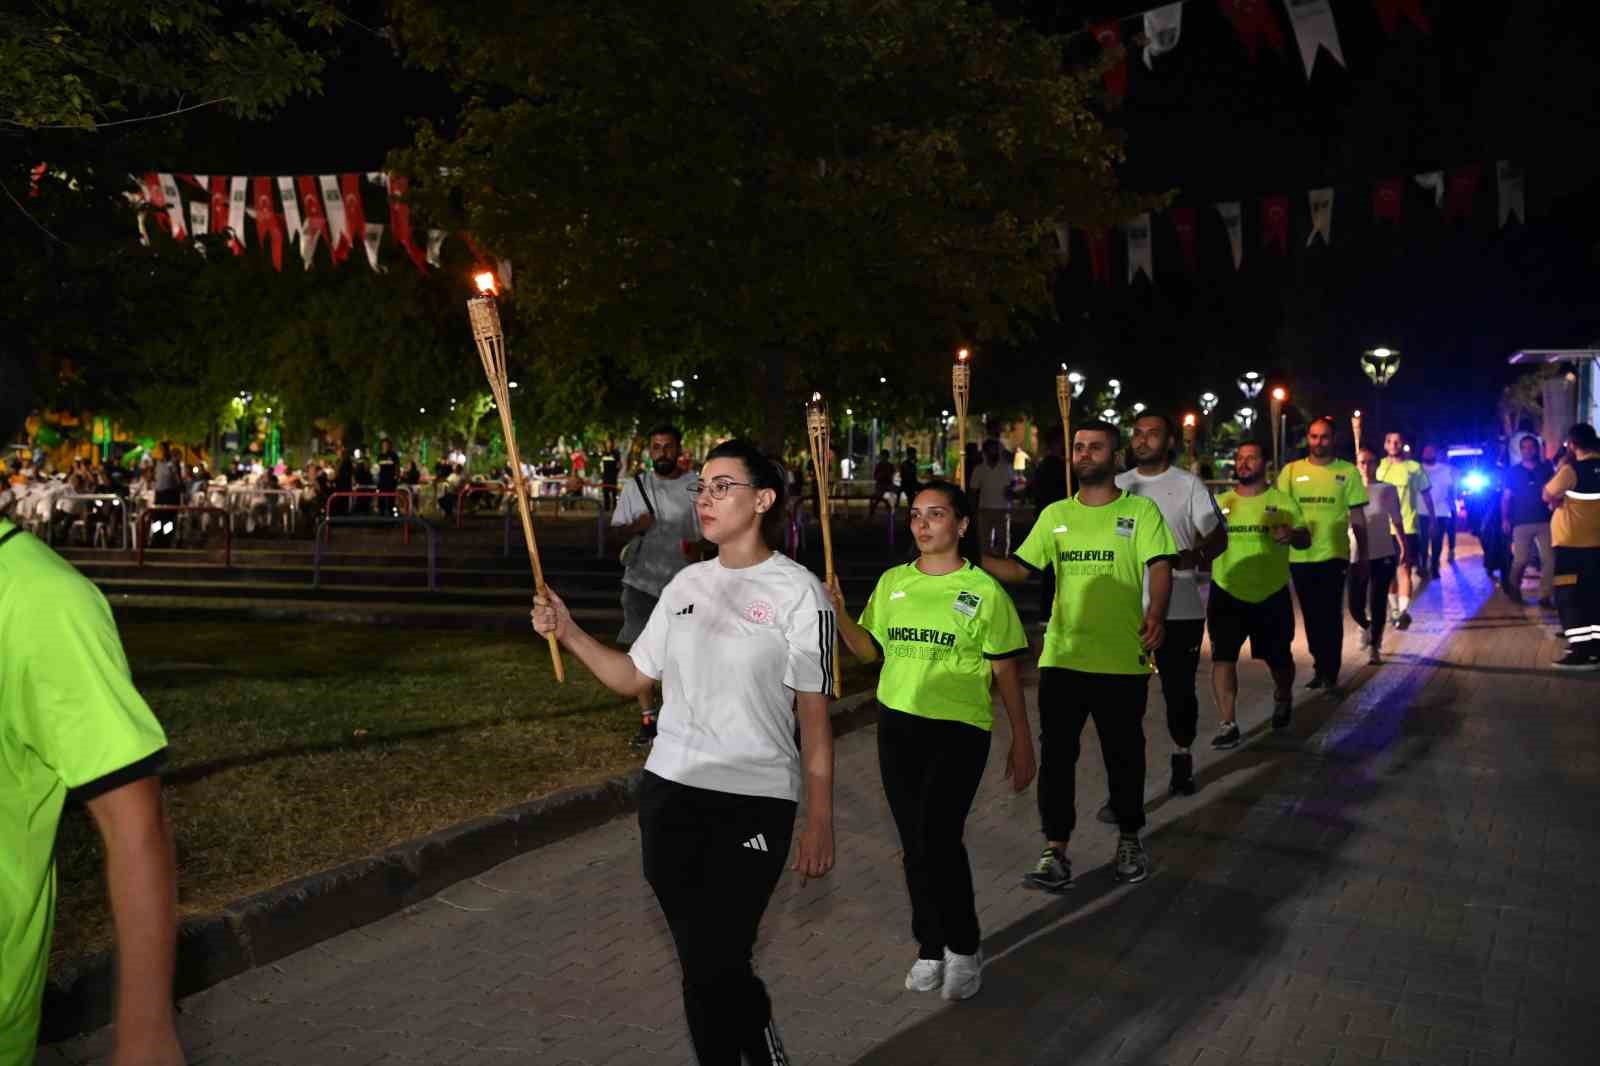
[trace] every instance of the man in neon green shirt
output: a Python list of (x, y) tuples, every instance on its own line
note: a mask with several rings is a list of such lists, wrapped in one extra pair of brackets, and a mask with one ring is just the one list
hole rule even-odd
[(1292, 494), (1266, 486), (1264, 453), (1258, 442), (1244, 441), (1235, 454), (1236, 487), (1217, 498), (1229, 531), (1227, 549), (1214, 560), (1207, 616), (1213, 655), (1212, 681), (1221, 727), (1212, 747), (1223, 750), (1237, 746), (1242, 738), (1234, 717), (1238, 690), (1237, 662), (1244, 640), (1249, 637), (1254, 658), (1266, 661), (1275, 683), (1273, 729), (1282, 729), (1290, 725), (1295, 667), (1291, 646), (1294, 634), (1293, 607), (1289, 590), (1291, 548), (1305, 550), (1313, 540), (1305, 518)]
[[(0, 519), (0, 868), (0, 1066), (28, 1066), (34, 1059), (56, 896), (53, 850), (61, 810), (69, 795), (85, 802), (103, 838), (118, 957), (114, 1065), (171, 1066), (184, 1062), (174, 1027), (171, 996), (176, 940), (176, 894), (172, 842), (161, 807), (158, 772), (165, 753), (166, 737), (133, 686), (107, 602), (95, 587), (39, 540)], [(27, 412), (19, 368), (0, 363), (0, 440), (9, 440)]]
[[(1177, 547), (1155, 502), (1123, 491), (1114, 483), (1113, 457), (1121, 441), (1117, 427), (1095, 420), (1073, 431), (1072, 464), (1080, 490), (1076, 496), (1049, 505), (1040, 512), (1026, 540), (1010, 559), (985, 557), (984, 568), (1003, 581), (1018, 582), (1049, 567), (1054, 571), (1056, 595), (1040, 661), (1039, 703), (1041, 736), (1038, 801), (1047, 843), (1034, 869), (1023, 879), (1028, 886), (1057, 893), (1073, 884), (1065, 849), (1075, 825), (1075, 768), (1084, 721), (1093, 716), (1107, 765), (1110, 805), (1121, 831), (1113, 872), (1120, 881), (1139, 882), (1148, 876), (1149, 860), (1138, 834), (1144, 823), (1145, 743), (1142, 726), (1153, 654), (1163, 641)], [(1143, 604), (1146, 572), (1149, 578), (1149, 606)]]
[(1418, 533), (1418, 511), (1424, 511), (1431, 523), (1435, 517), (1430, 481), (1420, 463), (1405, 457), (1407, 444), (1404, 434), (1394, 430), (1385, 436), (1385, 457), (1379, 464), (1376, 479), (1395, 487), (1400, 499), (1407, 564), (1398, 568), (1390, 590), (1390, 619), (1397, 629), (1404, 630), (1412, 624), (1409, 609), (1414, 589), (1413, 570), (1420, 558), (1421, 545)]
[(1314, 672), (1309, 688), (1335, 690), (1342, 657), (1344, 596), (1350, 566), (1350, 531), (1354, 533), (1357, 550), (1355, 565), (1362, 574), (1368, 566), (1366, 530), (1363, 509), (1369, 500), (1357, 467), (1334, 456), (1335, 428), (1332, 418), (1320, 417), (1308, 426), (1308, 457), (1287, 464), (1278, 477), (1277, 488), (1293, 497), (1305, 518), (1311, 537), (1309, 547), (1290, 551), (1290, 567), (1295, 593), (1299, 599)]

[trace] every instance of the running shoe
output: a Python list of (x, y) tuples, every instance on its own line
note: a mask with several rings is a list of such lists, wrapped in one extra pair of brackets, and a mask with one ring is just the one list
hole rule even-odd
[(1406, 611), (1401, 611), (1395, 622), (1395, 627), (1399, 630), (1403, 631), (1408, 629), (1412, 623), (1412, 618), (1410, 613), (1407, 609)]
[(1136, 836), (1121, 836), (1119, 840), (1116, 854), (1114, 870), (1116, 880), (1126, 883), (1140, 883), (1148, 877), (1150, 865), (1148, 855), (1141, 842)]
[(1552, 666), (1558, 669), (1572, 671), (1591, 671), (1600, 670), (1600, 657), (1584, 653), (1575, 652), (1570, 650), (1565, 655), (1552, 661)]
[(905, 979), (905, 989), (916, 992), (932, 992), (940, 989), (944, 983), (945, 961), (941, 959), (927, 959), (919, 958), (910, 969)]
[(1321, 674), (1315, 674), (1305, 687), (1309, 690), (1319, 690), (1328, 687), (1328, 682)]
[(973, 955), (961, 955), (946, 949), (941, 995), (944, 1000), (955, 1001), (969, 999), (980, 990), (983, 957), (981, 949)]
[[(1284, 698), (1275, 700), (1271, 722), (1273, 729), (1280, 730), (1289, 727), (1292, 715), (1292, 699)], [(1331, 682), (1324, 687), (1332, 688)]]
[(1193, 761), (1192, 754), (1185, 752), (1171, 754), (1171, 782), (1169, 788), (1170, 793), (1176, 795), (1193, 795), (1197, 788), (1193, 773)]
[(1035, 868), (1023, 876), (1023, 886), (1049, 892), (1061, 892), (1072, 887), (1074, 883), (1070, 865), (1063, 850), (1047, 847), (1043, 849)]
[(1362, 624), (1360, 628), (1360, 647), (1364, 649), (1372, 646), (1372, 638), (1370, 630), (1366, 624)]
[(1379, 645), (1372, 645), (1369, 650), (1368, 661), (1369, 665), (1380, 665), (1382, 662)]
[(1235, 748), (1240, 744), (1242, 737), (1236, 723), (1230, 722), (1225, 724), (1210, 744), (1215, 750), (1225, 750)]
[(644, 750), (651, 746), (657, 734), (657, 720), (654, 716), (642, 720), (639, 731), (630, 742), (630, 746), (637, 750)]

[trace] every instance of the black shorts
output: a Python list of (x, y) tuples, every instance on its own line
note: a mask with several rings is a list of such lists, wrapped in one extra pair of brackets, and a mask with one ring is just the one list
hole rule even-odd
[(1295, 620), (1291, 593), (1288, 585), (1259, 603), (1239, 600), (1213, 581), (1210, 588), (1207, 610), (1207, 625), (1211, 641), (1213, 662), (1237, 662), (1245, 639), (1250, 638), (1252, 658), (1265, 661), (1270, 665), (1280, 665), (1292, 661), (1292, 644), (1295, 633)]
[(1420, 538), (1418, 533), (1411, 532), (1402, 534), (1407, 555), (1408, 566), (1419, 567), (1421, 558), (1421, 545)]

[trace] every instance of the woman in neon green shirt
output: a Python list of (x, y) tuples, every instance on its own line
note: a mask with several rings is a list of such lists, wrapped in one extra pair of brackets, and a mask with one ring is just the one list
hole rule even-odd
[(1013, 733), (1004, 771), (1018, 792), (1030, 785), (1035, 772), (1035, 755), (1021, 687), (1018, 658), (1029, 649), (1013, 601), (997, 581), (962, 556), (961, 543), (971, 523), (971, 503), (953, 484), (936, 481), (922, 488), (913, 499), (909, 523), (920, 552), (918, 559), (883, 573), (858, 623), (848, 613), (837, 580), (831, 589), (842, 639), (862, 661), (885, 660), (878, 687), (880, 774), (902, 843), (905, 873), (919, 953), (905, 980), (912, 991), (940, 991), (945, 999), (969, 999), (981, 985), (982, 956), (970, 865), (961, 836), (987, 761), (993, 715), (990, 678), (997, 682)]

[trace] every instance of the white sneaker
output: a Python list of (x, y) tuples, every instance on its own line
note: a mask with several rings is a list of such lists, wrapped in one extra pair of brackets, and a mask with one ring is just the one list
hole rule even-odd
[(952, 1001), (970, 999), (980, 990), (983, 959), (981, 949), (974, 955), (961, 955), (946, 949), (943, 980), (941, 994), (943, 999)]
[(943, 984), (946, 963), (942, 960), (932, 960), (919, 958), (908, 971), (905, 981), (905, 986), (908, 990), (916, 992), (928, 992), (939, 990)]

